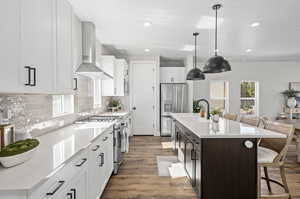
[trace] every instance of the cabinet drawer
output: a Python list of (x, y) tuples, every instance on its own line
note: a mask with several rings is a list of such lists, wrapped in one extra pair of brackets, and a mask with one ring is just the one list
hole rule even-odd
[(87, 169), (88, 163), (88, 150), (84, 150), (81, 152), (72, 159), (71, 158), (70, 162), (63, 166), (63, 168), (57, 168), (60, 170), (56, 172), (56, 173), (49, 177), (49, 179), (41, 185), (37, 187), (32, 191), (30, 195), (30, 199), (36, 199), (49, 198), (53, 199), (57, 198), (61, 191), (65, 189), (70, 182), (73, 177), (82, 170)]

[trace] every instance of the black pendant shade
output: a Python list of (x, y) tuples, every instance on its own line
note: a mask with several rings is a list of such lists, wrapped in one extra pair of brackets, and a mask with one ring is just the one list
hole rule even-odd
[(194, 68), (190, 70), (187, 75), (186, 79), (189, 80), (204, 80), (205, 78), (205, 76), (202, 71), (198, 68)]
[(205, 76), (203, 72), (198, 68), (197, 67), (197, 36), (200, 34), (196, 32), (192, 34), (195, 38), (195, 49), (194, 64), (194, 68), (189, 71), (187, 75), (186, 80), (191, 80), (195, 81), (200, 80), (204, 80), (205, 78)]
[(217, 47), (217, 21), (218, 17), (217, 12), (222, 6), (221, 4), (217, 4), (212, 7), (216, 12), (215, 29), (215, 56), (210, 58), (205, 65), (203, 69), (203, 73), (220, 73), (224, 72), (231, 71), (231, 67), (229, 63), (224, 57), (220, 56), (217, 55), (218, 48)]
[(203, 69), (203, 73), (220, 73), (224, 72), (231, 71), (231, 67), (228, 61), (221, 56), (215, 56), (213, 57), (212, 57), (208, 60)]

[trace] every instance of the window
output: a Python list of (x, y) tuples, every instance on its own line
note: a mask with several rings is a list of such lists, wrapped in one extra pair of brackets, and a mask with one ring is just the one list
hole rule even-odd
[(53, 95), (52, 99), (53, 105), (53, 116), (55, 117), (74, 113), (74, 96), (72, 95)]
[(102, 105), (102, 94), (101, 90), (102, 86), (102, 83), (100, 79), (97, 79), (93, 80), (93, 92), (94, 104), (94, 108), (100, 108)]
[(218, 109), (222, 111), (223, 112), (228, 112), (229, 108), (228, 98), (229, 94), (229, 83), (226, 81), (211, 81), (210, 84), (210, 101), (212, 109)]
[(259, 111), (258, 96), (258, 92), (259, 88), (258, 86), (258, 82), (254, 81), (242, 81), (240, 87), (240, 113), (246, 115), (259, 115), (258, 109)]

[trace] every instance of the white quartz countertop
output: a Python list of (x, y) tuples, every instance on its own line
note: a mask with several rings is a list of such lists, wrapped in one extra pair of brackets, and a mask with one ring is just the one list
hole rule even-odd
[(171, 115), (173, 119), (174, 119), (180, 123), (200, 138), (285, 138), (286, 136), (282, 134), (275, 132), (252, 126), (244, 124), (234, 121), (222, 119), (220, 118), (219, 124), (216, 124), (209, 120), (200, 117), (199, 114), (187, 113), (172, 113)]
[(23, 164), (10, 168), (6, 168), (0, 167), (0, 191), (20, 190), (26, 191), (31, 189), (48, 178), (46, 177), (58, 171), (61, 166), (82, 150), (88, 147), (91, 143), (94, 140), (104, 132), (111, 128), (114, 123), (112, 122), (102, 123), (98, 123), (74, 124), (39, 137), (40, 144), (33, 157), (33, 158)]

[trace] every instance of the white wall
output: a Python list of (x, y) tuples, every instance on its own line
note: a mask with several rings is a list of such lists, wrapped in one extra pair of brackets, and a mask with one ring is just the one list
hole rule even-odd
[[(193, 112), (193, 106), (194, 92), (195, 88), (194, 90), (194, 81), (186, 81), (188, 86), (188, 112)], [(189, 71), (193, 68), (193, 58), (194, 60), (193, 56), (188, 56), (185, 61), (186, 61), (185, 66), (185, 76), (187, 75)]]
[(300, 62), (277, 61), (275, 62), (266, 61), (256, 62), (230, 62), (232, 67), (232, 72), (228, 72), (219, 74), (212, 74), (206, 75), (206, 80), (194, 82), (194, 98), (197, 99), (204, 98), (209, 99), (209, 80), (229, 80), (229, 111), (235, 113), (239, 113), (239, 109), (240, 103), (239, 99), (240, 93), (240, 89), (239, 85), (242, 80), (253, 80), (259, 82), (259, 113), (261, 116), (265, 116), (273, 118), (277, 116), (278, 113), (282, 111), (284, 100), (281, 94), (280, 94), (283, 90), (288, 89), (288, 83), (293, 81), (300, 82)]
[(182, 83), (186, 82), (185, 67), (160, 67), (160, 83)]

